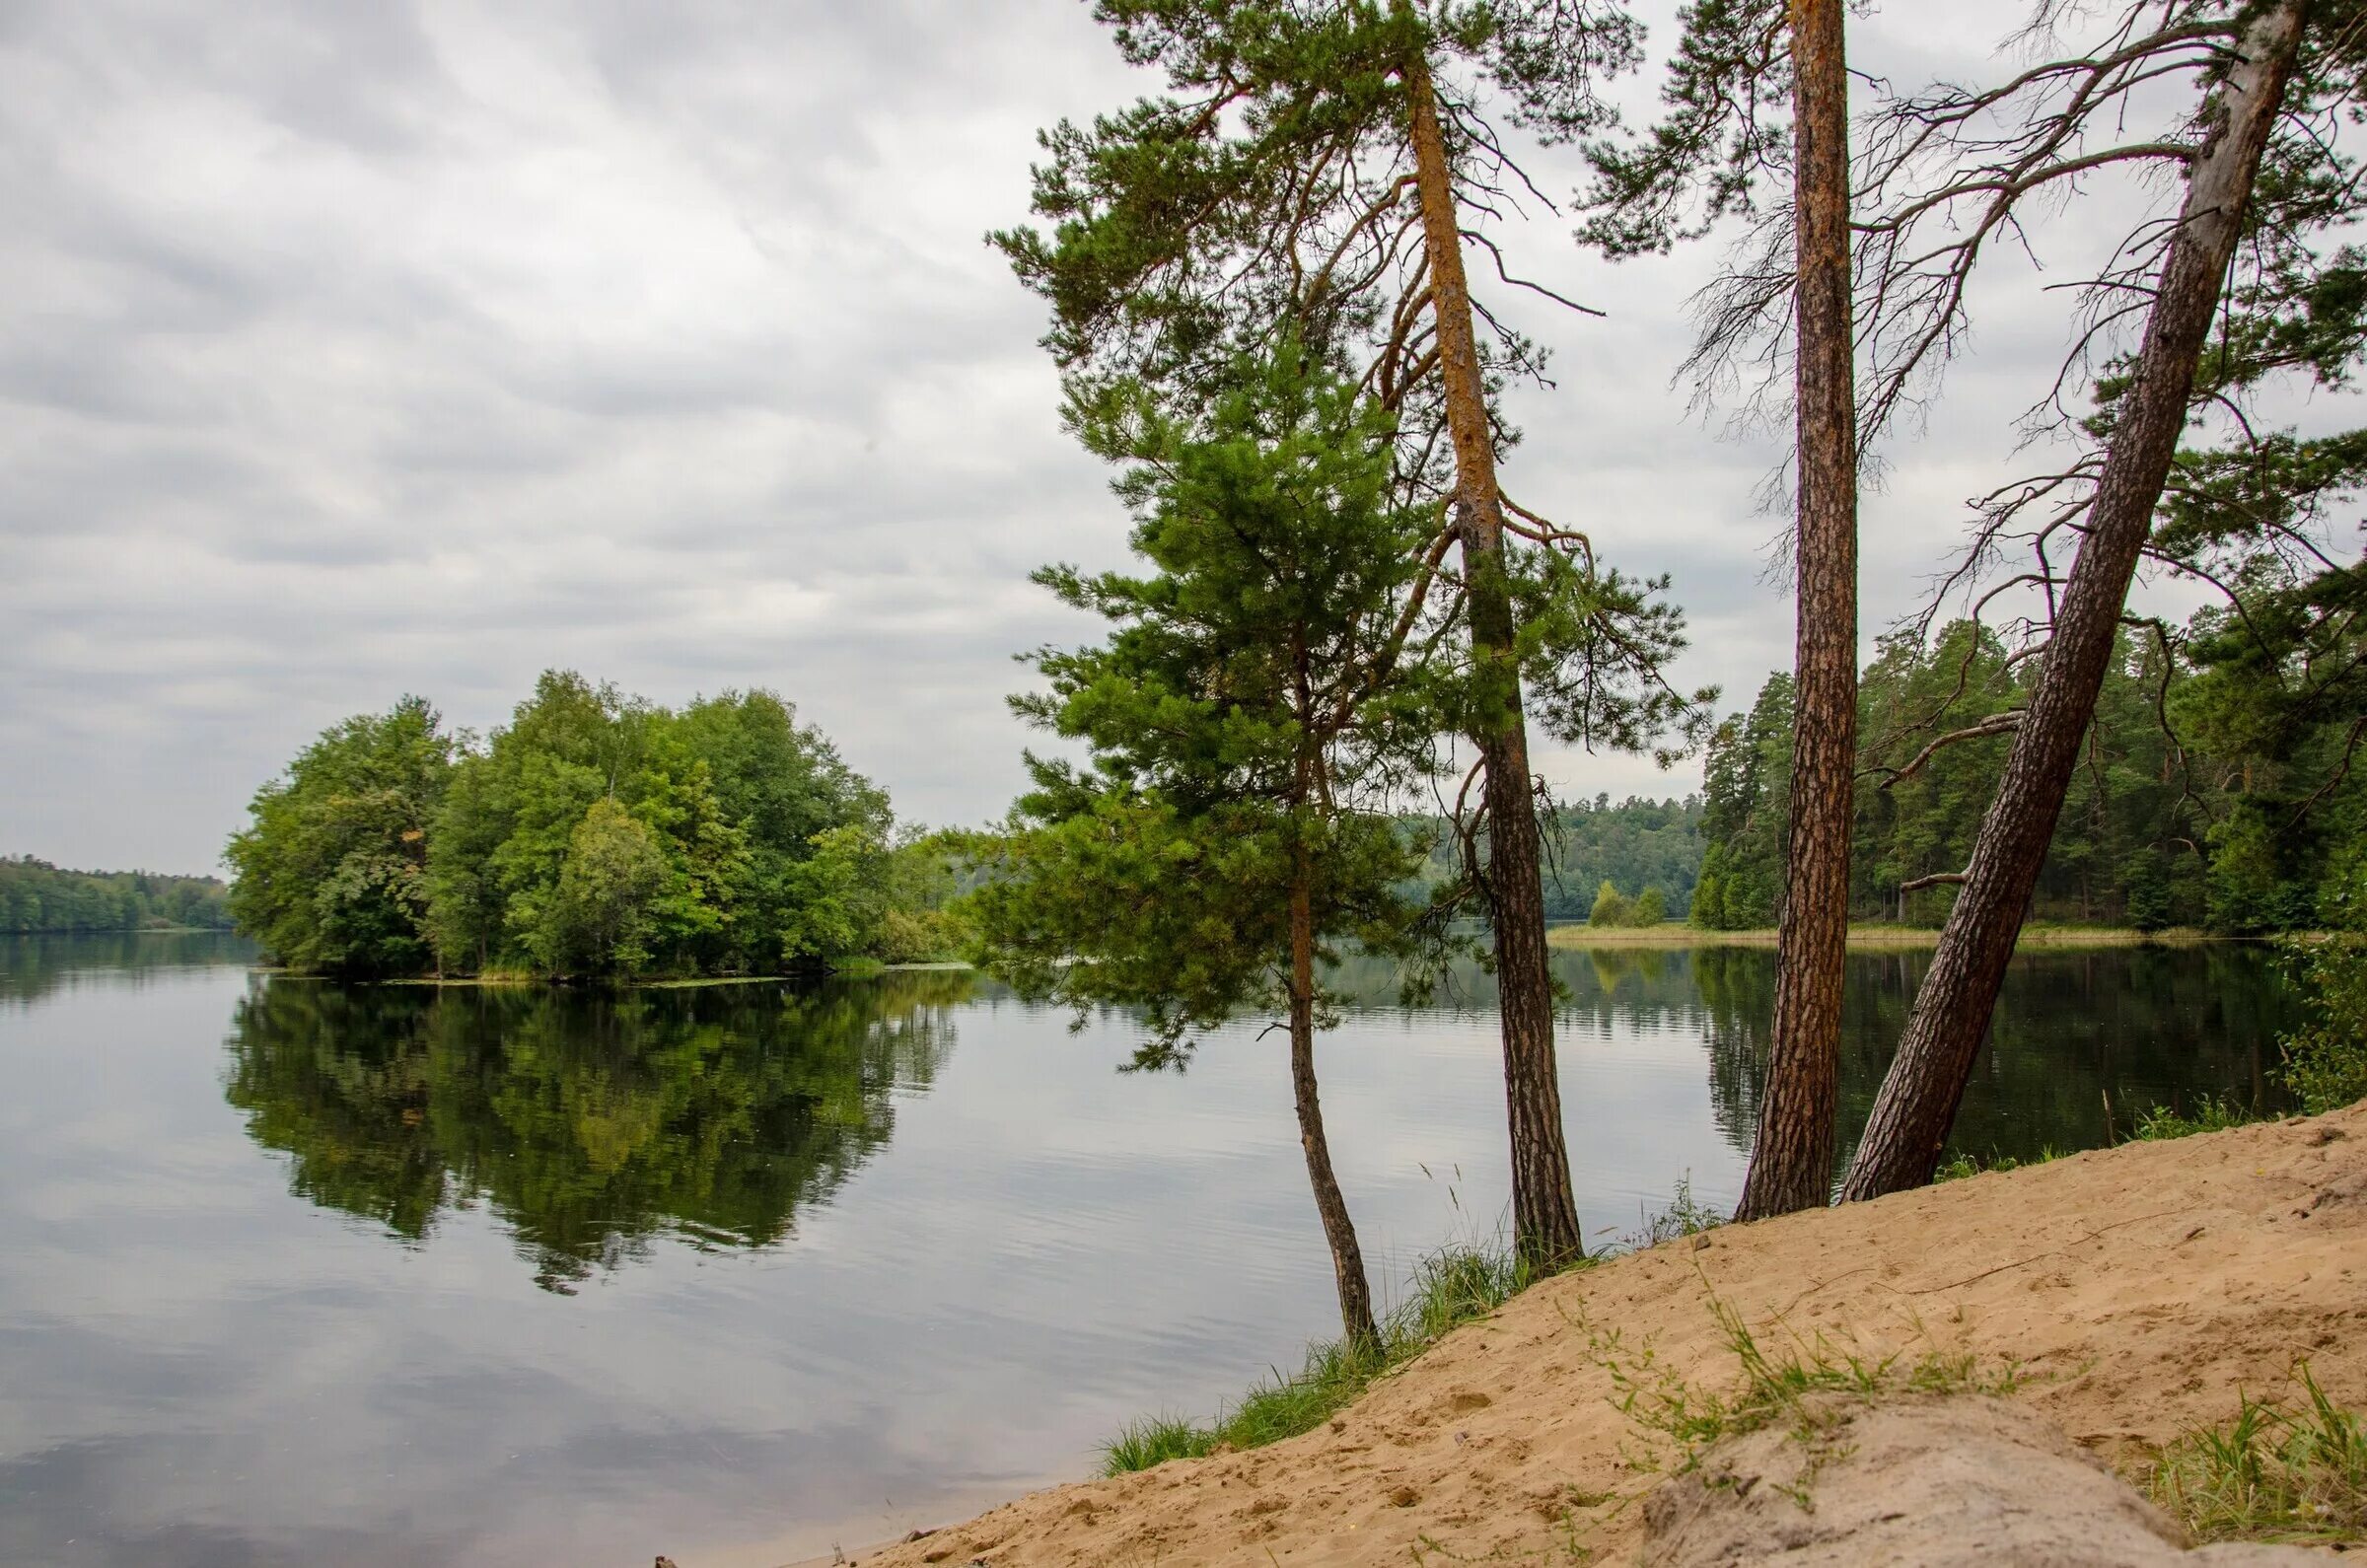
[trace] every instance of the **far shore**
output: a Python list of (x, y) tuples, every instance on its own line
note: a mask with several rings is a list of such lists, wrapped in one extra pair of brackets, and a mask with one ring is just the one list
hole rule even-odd
[[(478, 975), (387, 977), (357, 983), (427, 988), (687, 989), (811, 982), (825, 979), (865, 979), (888, 973), (969, 970), (976, 966), (957, 960), (888, 964), (865, 964), (837, 970), (790, 973), (574, 980), (508, 972)], [(1711, 948), (1716, 947), (1775, 948), (1779, 940), (1776, 929), (1707, 930), (1673, 921), (1650, 927), (1597, 927), (1581, 920), (1549, 923), (1547, 944), (1564, 950)], [(2036, 923), (2024, 927), (2017, 940), (2020, 948), (2096, 949), (2155, 946), (2183, 948), (2259, 939), (2226, 937), (2184, 926), (2146, 933), (2132, 928)], [(1868, 924), (1849, 927), (1847, 941), (1850, 948), (1923, 949), (1937, 946), (1940, 929)], [(306, 972), (266, 963), (253, 966), (257, 972), (306, 977)]]
[[(348, 983), (403, 987), (448, 988), (533, 988), (615, 990), (683, 989), (813, 982), (831, 979), (865, 979), (888, 973), (971, 969), (974, 965), (959, 962), (927, 962), (892, 964), (868, 963), (835, 970), (702, 976), (657, 976), (629, 979), (608, 978), (583, 979), (501, 972), (478, 975), (391, 976)], [(255, 972), (314, 978), (324, 976), (272, 964), (257, 964)]]
[[(1555, 947), (1582, 949), (1620, 947), (1689, 948), (1694, 947), (1774, 947), (1778, 940), (1776, 929), (1709, 930), (1675, 922), (1649, 927), (1597, 927), (1582, 921), (1550, 925), (1546, 939)], [(2145, 932), (2129, 928), (2034, 923), (2023, 927), (2018, 940), (2021, 947), (2071, 947), (2190, 946), (2232, 940), (2189, 928)], [(1937, 946), (1941, 929), (1880, 924), (1850, 926), (1846, 942), (1852, 947), (1921, 948)]]

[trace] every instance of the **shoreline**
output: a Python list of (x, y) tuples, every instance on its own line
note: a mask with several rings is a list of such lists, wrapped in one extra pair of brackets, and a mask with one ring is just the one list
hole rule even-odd
[[(2367, 1350), (2356, 1279), (2367, 1250), (2367, 1104), (2327, 1114), (2107, 1149), (1850, 1205), (1687, 1236), (1547, 1279), (1449, 1335), (1313, 1431), (1266, 1446), (1170, 1461), (1113, 1478), (1070, 1480), (872, 1547), (785, 1559), (792, 1568), (840, 1563), (1055, 1568), (1155, 1561), (1179, 1568), (1279, 1559), (1321, 1568), (1379, 1568), (1408, 1561), (1629, 1561), (1644, 1541), (1647, 1494), (1677, 1465), (1664, 1429), (1638, 1424), (1618, 1394), (1736, 1397), (1740, 1331), (1777, 1358), (1832, 1356), (1855, 1368), (1904, 1358), (1873, 1400), (2002, 1396), (2143, 1489), (2162, 1452), (2191, 1431), (2225, 1429), (2245, 1396), (2293, 1400), (2299, 1361), (2338, 1406), (2367, 1406)], [(747, 1562), (750, 1542), (716, 1548), (717, 1561)], [(1913, 1380), (1957, 1369), (1940, 1396)]]
[[(1582, 921), (1548, 924), (1547, 945), (1567, 949), (1622, 948), (1776, 947), (1779, 933), (1773, 928), (1719, 931), (1670, 923), (1655, 927), (1594, 927)], [(2265, 939), (2221, 936), (2183, 926), (2150, 933), (2121, 927), (2030, 924), (2020, 931), (2016, 948), (2107, 948), (2153, 946), (2181, 948)], [(1846, 942), (1850, 948), (1936, 948), (1942, 929), (1880, 925), (1852, 925), (1848, 930)]]
[(905, 963), (870, 964), (852, 968), (799, 973), (659, 977), (640, 979), (572, 979), (520, 974), (393, 976), (372, 978), (349, 978), (267, 963), (250, 964), (248, 972), (348, 985), (381, 987), (543, 989), (558, 991), (617, 991), (694, 989), (778, 984), (812, 984), (835, 980), (861, 980), (897, 973), (971, 970), (976, 966), (964, 962), (926, 962)]
[[(250, 965), (251, 972), (368, 986), (442, 988), (541, 988), (557, 990), (645, 990), (689, 989), (865, 979), (893, 973), (983, 971), (968, 961), (926, 961), (863, 965), (819, 972), (579, 980), (508, 973), (447, 976), (426, 975), (348, 979), (262, 962)], [(1547, 946), (1572, 951), (1622, 949), (1775, 948), (1779, 943), (1776, 929), (1707, 930), (1673, 921), (1654, 927), (1595, 927), (1582, 920), (1548, 922)], [(2186, 926), (2148, 932), (2122, 927), (2031, 924), (2019, 932), (2016, 949), (2197, 948), (2210, 945), (2259, 943), (2301, 932), (2259, 937), (2224, 936)], [(1936, 948), (1941, 929), (1872, 924), (1850, 926), (1846, 938), (1849, 948), (1906, 950)]]

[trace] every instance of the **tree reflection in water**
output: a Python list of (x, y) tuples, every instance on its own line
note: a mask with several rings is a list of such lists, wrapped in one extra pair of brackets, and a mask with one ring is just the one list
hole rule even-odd
[[(1990, 1036), (1957, 1121), (1952, 1148), (1985, 1157), (2086, 1149), (2127, 1134), (2140, 1112), (2158, 1104), (2186, 1109), (2202, 1098), (2228, 1095), (2261, 1112), (2281, 1111), (2289, 1103), (2273, 1079), (2276, 1035), (2298, 1023), (2297, 1005), (2267, 946), (2217, 941), (2199, 945), (2040, 949), (2019, 954), (2011, 965)], [(1777, 955), (1765, 946), (1557, 948), (1552, 961), (1561, 995), (1556, 1030), (1560, 1050), (1582, 1052), (1593, 1042), (1662, 1033), (1693, 1037), (1705, 1052), (1711, 1114), (1724, 1141), (1747, 1157), (1756, 1129), (1768, 1043)], [(1842, 1026), (1840, 1130), (1842, 1164), (1861, 1129), (1931, 957), (1929, 948), (1869, 948), (1849, 955)], [(1361, 1007), (1390, 1007), (1397, 999), (1397, 972), (1388, 964), (1350, 958), (1336, 969), (1334, 983)], [(1451, 974), (1431, 1005), (1479, 1013), (1494, 1007), (1493, 978), (1473, 965)], [(1589, 1107), (1574, 1097), (1568, 1106), (1573, 1141), (1584, 1138)]]
[(372, 1221), (402, 1240), (424, 1241), (443, 1214), (484, 1203), (506, 1224), (540, 1286), (558, 1292), (642, 1254), (654, 1238), (674, 1236), (705, 1248), (757, 1248), (784, 1241), (801, 1206), (824, 1201), (893, 1133), (895, 1090), (927, 1088), (943, 1066), (955, 1039), (951, 1014), (974, 983), (965, 971), (916, 971), (799, 989), (778, 984), (616, 991), (344, 985), (280, 977), (258, 979), (234, 1012), (226, 1094), (258, 1145), (290, 1155), (290, 1187), (307, 1200)]

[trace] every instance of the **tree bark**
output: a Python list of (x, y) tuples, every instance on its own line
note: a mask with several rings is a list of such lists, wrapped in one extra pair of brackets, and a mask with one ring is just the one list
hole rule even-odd
[(2254, 17), (2241, 43), (2243, 58), (2225, 81), (2163, 266), (2131, 385), (2119, 408), (2089, 513), (2089, 528), (2069, 575), (2040, 678), (1974, 847), (1964, 890), (1948, 921), (1840, 1195), (1860, 1200), (1927, 1183), (1936, 1168), (1982, 1041), (2107, 671), (2128, 588), (2188, 416), (2193, 376), (2218, 305), (2256, 175), (2278, 113), (2306, 20), (2307, 0), (2282, 0)]
[(1496, 958), (1510, 1142), (1515, 1247), (1538, 1267), (1555, 1268), (1584, 1255), (1563, 1130), (1553, 1034), (1553, 998), (1545, 942), (1538, 826), (1515, 647), (1515, 621), (1504, 558), (1503, 511), (1495, 467), (1493, 432), (1478, 361), (1458, 219), (1434, 88), (1425, 60), (1416, 59), (1405, 67), (1410, 135), (1430, 277), (1445, 409), (1456, 460), (1455, 515), (1466, 579), (1472, 656), (1479, 688), (1472, 738), (1483, 762), (1488, 853), (1485, 882)]
[(1857, 465), (1850, 249), (1847, 100), (1842, 0), (1791, 0), (1790, 47), (1794, 70), (1796, 294), (1796, 681), (1794, 761), (1768, 1073), (1751, 1164), (1736, 1218), (1749, 1220), (1826, 1204), (1830, 1195), (1851, 854), (1857, 713)]
[(1354, 1227), (1331, 1165), (1319, 1097), (1314, 1054), (1314, 940), (1311, 890), (1312, 873), (1304, 846), (1296, 848), (1290, 898), (1291, 977), (1288, 1024), (1291, 1077), (1301, 1142), (1314, 1194), (1333, 1265), (1343, 1328), (1349, 1342), (1364, 1349), (1380, 1344), (1370, 1290)]

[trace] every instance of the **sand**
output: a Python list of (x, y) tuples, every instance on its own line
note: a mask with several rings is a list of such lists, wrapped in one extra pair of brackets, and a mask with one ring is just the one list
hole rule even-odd
[(1327, 1427), (1283, 1444), (1041, 1491), (917, 1540), (854, 1555), (864, 1565), (1083, 1565), (1533, 1563), (1628, 1561), (1641, 1542), (1647, 1493), (1668, 1451), (1615, 1405), (1614, 1367), (1676, 1377), (1707, 1390), (1732, 1387), (1737, 1368), (1710, 1311), (1713, 1295), (1738, 1310), (1765, 1343), (1819, 1336), (1864, 1353), (1972, 1354), (1987, 1367), (2018, 1360), (2027, 1379), (2014, 1401), (2052, 1420), (2081, 1448), (2131, 1473), (2164, 1442), (2233, 1415), (2239, 1392), (2285, 1394), (2298, 1357), (2339, 1402), (2367, 1406), (2367, 1105), (2326, 1116), (2102, 1151), (1881, 1200), (1681, 1240), (1552, 1280), (1446, 1338)]

